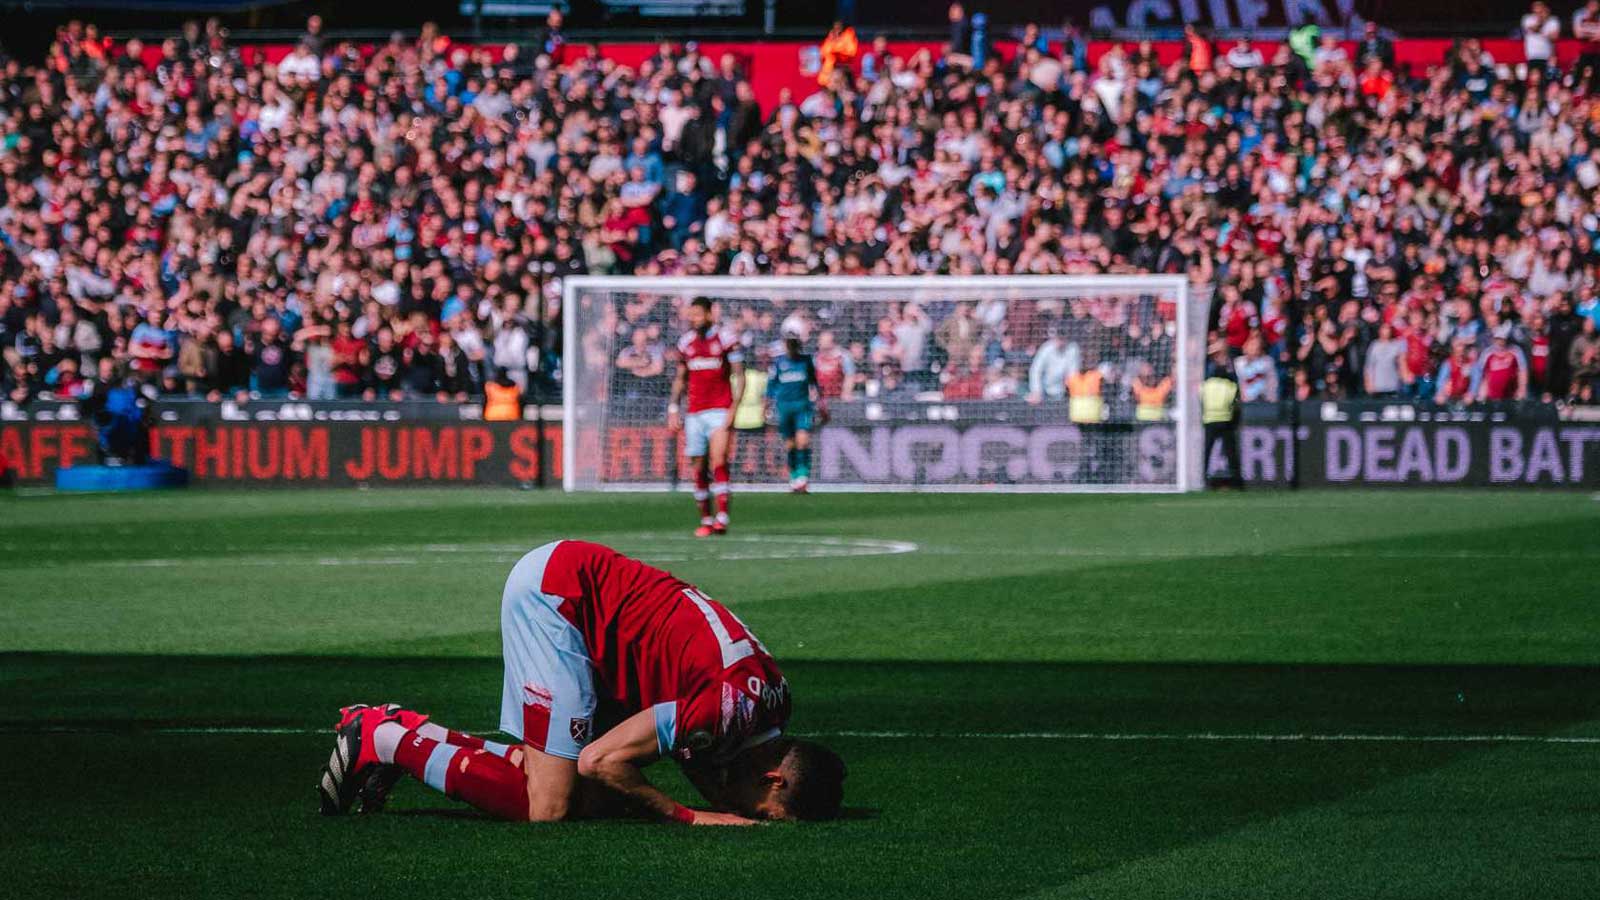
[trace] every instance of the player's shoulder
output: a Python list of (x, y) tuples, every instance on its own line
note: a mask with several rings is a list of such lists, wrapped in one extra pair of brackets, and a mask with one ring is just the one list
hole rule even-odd
[(693, 348), (696, 342), (696, 333), (691, 329), (681, 333), (676, 343), (677, 349), (681, 352), (688, 352)]

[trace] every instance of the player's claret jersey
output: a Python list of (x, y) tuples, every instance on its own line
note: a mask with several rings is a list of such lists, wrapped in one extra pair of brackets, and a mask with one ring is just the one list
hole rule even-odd
[(744, 748), (778, 736), (791, 714), (789, 690), (784, 676), (764, 646), (731, 611), (678, 578), (598, 544), (563, 540), (551, 554), (541, 590), (565, 599), (559, 610), (582, 634), (601, 689), (631, 712), (653, 709), (660, 752), (687, 764), (724, 762)]
[(811, 404), (811, 388), (818, 382), (811, 356), (802, 354), (796, 358), (784, 353), (773, 360), (770, 368), (767, 393), (775, 402), (788, 406), (802, 406)]
[(684, 332), (677, 343), (677, 354), (688, 370), (687, 387), (687, 410), (691, 413), (712, 409), (726, 409), (732, 405), (731, 371), (734, 364), (742, 362), (742, 349), (732, 332), (713, 328), (703, 334), (693, 329)]

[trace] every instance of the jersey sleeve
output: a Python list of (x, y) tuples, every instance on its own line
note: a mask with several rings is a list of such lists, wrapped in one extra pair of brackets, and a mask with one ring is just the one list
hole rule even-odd
[(706, 690), (686, 700), (664, 701), (653, 706), (659, 755), (669, 756), (686, 765), (715, 764), (727, 761), (745, 747), (766, 737), (759, 727), (756, 700), (726, 681), (718, 687)]
[(723, 330), (720, 336), (724, 357), (729, 364), (742, 364), (744, 360), (744, 348), (736, 332), (731, 327)]

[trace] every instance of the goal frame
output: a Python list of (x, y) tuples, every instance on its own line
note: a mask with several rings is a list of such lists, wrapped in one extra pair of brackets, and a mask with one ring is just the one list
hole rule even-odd
[[(1171, 291), (1177, 305), (1172, 422), (1174, 429), (1176, 478), (1173, 484), (1074, 485), (1070, 487), (1012, 485), (999, 490), (1009, 493), (1184, 493), (1199, 490), (1204, 482), (1202, 448), (1185, 434), (1198, 434), (1198, 375), (1203, 373), (1205, 350), (1200, 346), (1200, 373), (1185, 362), (1192, 340), (1203, 336), (1190, 321), (1191, 283), (1185, 275), (837, 276), (672, 276), (580, 275), (566, 277), (562, 283), (563, 355), (579, 345), (577, 298), (583, 290), (602, 291), (701, 293), (712, 297), (729, 290), (764, 290), (883, 287), (913, 290), (955, 290), (1036, 289), (1057, 286), (1085, 291)], [(576, 493), (576, 395), (573, 380), (577, 367), (562, 367), (562, 490)], [(996, 490), (984, 485), (874, 484), (813, 484), (811, 490), (862, 493), (980, 493)], [(662, 492), (674, 490), (670, 483), (600, 483), (585, 489), (600, 492)], [(740, 491), (785, 490), (784, 485), (740, 485)]]

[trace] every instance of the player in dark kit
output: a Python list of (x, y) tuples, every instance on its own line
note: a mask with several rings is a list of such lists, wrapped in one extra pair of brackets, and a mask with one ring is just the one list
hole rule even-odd
[(766, 392), (779, 432), (785, 443), (791, 491), (804, 494), (808, 490), (811, 464), (810, 436), (817, 419), (826, 416), (826, 410), (822, 403), (816, 368), (811, 357), (803, 351), (803, 341), (798, 331), (785, 329), (785, 353), (774, 359), (770, 367)]
[[(346, 707), (337, 729), (335, 749), (317, 784), (324, 814), (381, 810), (395, 781), (406, 774), (500, 819), (549, 822), (590, 813), (607, 798), (662, 821), (710, 825), (746, 825), (758, 819), (822, 819), (838, 815), (845, 769), (841, 759), (819, 744), (784, 737), (791, 701), (788, 683), (769, 652), (732, 612), (684, 581), (603, 546), (579, 541), (558, 541), (530, 551), (512, 570), (502, 595), (501, 618), (505, 667), (499, 729), (516, 737), (517, 744), (497, 743), (435, 725), (427, 716), (395, 705)], [(641, 768), (662, 757), (673, 757), (712, 809), (690, 810), (647, 782)], [(603, 704), (615, 709), (621, 722), (599, 734), (595, 721)]]
[[(696, 480), (694, 494), (700, 513), (700, 525), (695, 534), (700, 537), (725, 534), (729, 525), (730, 485), (728, 461), (732, 437), (731, 430), (744, 386), (742, 347), (731, 333), (717, 329), (710, 299), (697, 296), (684, 311), (690, 328), (681, 336), (676, 349), (676, 372), (668, 408), (668, 426), (674, 431), (683, 429), (687, 454), (694, 469)], [(681, 403), (687, 397), (687, 416)], [(714, 497), (716, 510), (711, 512)]]

